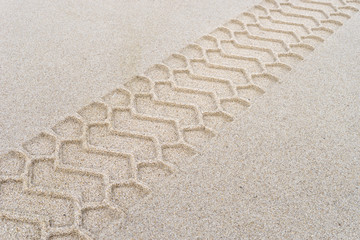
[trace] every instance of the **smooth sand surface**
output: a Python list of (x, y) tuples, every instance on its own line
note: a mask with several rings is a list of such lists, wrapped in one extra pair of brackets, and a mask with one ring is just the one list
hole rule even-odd
[(121, 87), (106, 94), (91, 104), (81, 108), (74, 116), (61, 119), (54, 127), (22, 143), (22, 148), (0, 157), (0, 208), (1, 212), (0, 233), (8, 239), (190, 239), (359, 239), (360, 211), (359, 175), (360, 171), (360, 115), (359, 54), (360, 2), (335, 0), (331, 4), (318, 1), (308, 2), (300, 0), (284, 1), (264, 1), (225, 24), (145, 71), (143, 75), (132, 78)]

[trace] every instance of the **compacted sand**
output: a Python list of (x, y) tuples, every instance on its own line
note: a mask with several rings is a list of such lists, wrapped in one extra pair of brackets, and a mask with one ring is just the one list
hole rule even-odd
[(360, 211), (360, 87), (359, 83), (360, 27), (360, 2), (355, 0), (312, 1), (302, 0), (266, 0), (252, 7), (246, 8), (224, 24), (156, 64), (78, 110), (76, 114), (59, 119), (52, 127), (21, 143), (21, 148), (5, 153), (0, 157), (0, 208), (1, 212), (0, 233), (7, 239), (243, 239), (360, 239)]

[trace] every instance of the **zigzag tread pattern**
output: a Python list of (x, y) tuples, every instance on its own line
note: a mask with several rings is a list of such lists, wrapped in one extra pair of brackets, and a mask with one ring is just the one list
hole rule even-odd
[(51, 129), (23, 143), (23, 149), (11, 151), (0, 157), (0, 231), (8, 239), (97, 239), (106, 226), (117, 224), (122, 227), (126, 223), (127, 212), (132, 207), (156, 192), (156, 183), (166, 178), (200, 152), (205, 143), (219, 132), (224, 124), (230, 122), (249, 107), (254, 101), (271, 87), (281, 81), (284, 76), (347, 20), (360, 9), (360, 0), (265, 0), (169, 57), (162, 62), (151, 67), (140, 76), (135, 76), (119, 88), (79, 110), (75, 115), (64, 118)]

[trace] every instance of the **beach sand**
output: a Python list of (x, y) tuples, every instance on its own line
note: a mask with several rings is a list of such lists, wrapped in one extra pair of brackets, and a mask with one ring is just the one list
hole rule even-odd
[(22, 142), (55, 125), (61, 117), (72, 114), (85, 105), (120, 86), (131, 77), (142, 73), (153, 64), (161, 61), (170, 55), (222, 24), (231, 17), (236, 16), (247, 8), (261, 1), (259, 0), (213, 0), (210, 5), (207, 0), (175, 0), (171, 1), (161, 0), (120, 1), (108, 0), (97, 2), (85, 0), (79, 1), (51, 1), (35, 0), (18, 2), (5, 0), (0, 2), (0, 34), (1, 38), (0, 51), (1, 64), (0, 85), (0, 153), (5, 153), (10, 148), (20, 148)]
[(124, 85), (101, 96), (92, 103), (80, 108), (73, 116), (63, 118), (47, 130), (21, 143), (21, 147), (0, 157), (0, 206), (1, 214), (0, 233), (8, 239), (39, 239), (218, 239), (360, 239), (360, 209), (359, 175), (360, 171), (360, 90), (359, 79), (360, 27), (360, 2), (335, 0), (330, 3), (278, 0), (268, 1), (244, 9), (223, 25), (184, 48), (145, 70), (143, 74), (130, 78)]

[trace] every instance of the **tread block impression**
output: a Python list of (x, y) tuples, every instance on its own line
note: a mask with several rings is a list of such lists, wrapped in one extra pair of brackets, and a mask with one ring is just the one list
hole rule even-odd
[(100, 150), (106, 150), (126, 154), (132, 154), (137, 161), (141, 161), (150, 160), (156, 159), (157, 155), (156, 149), (156, 145), (154, 141), (151, 137), (134, 134), (130, 133), (122, 132), (110, 131), (107, 124), (97, 124), (93, 125), (90, 125), (88, 129), (88, 143), (95, 148), (100, 148)]
[(286, 43), (283, 41), (278, 39), (268, 38), (268, 34), (263, 34), (266, 36), (253, 36), (246, 32), (239, 32), (235, 33), (235, 38), (238, 43), (244, 45), (254, 45), (252, 46), (267, 48), (271, 49), (275, 52), (284, 52), (288, 50), (287, 47)]
[(83, 125), (82, 121), (74, 117), (68, 117), (58, 123), (52, 128), (55, 133), (64, 138), (70, 139), (73, 138), (78, 138), (82, 136), (83, 130)]
[(224, 54), (220, 49), (218, 50), (208, 50), (206, 51), (208, 59), (211, 64), (218, 65), (222, 65), (228, 68), (241, 68), (245, 70), (248, 74), (262, 72), (263, 69), (259, 61), (255, 58), (251, 58), (243, 56), (231, 55)]
[(83, 117), (85, 121), (90, 122), (99, 122), (103, 121), (107, 119), (107, 110), (108, 112), (106, 105), (102, 103), (94, 102), (84, 107), (80, 110), (78, 112), (79, 115)]
[(56, 138), (46, 133), (42, 133), (37, 136), (31, 139), (23, 144), (24, 149), (32, 155), (40, 156), (49, 155), (53, 154), (55, 152)]
[(85, 150), (81, 141), (65, 141), (60, 145), (59, 154), (59, 158), (60, 164), (67, 166), (71, 166), (75, 168), (79, 168), (103, 173), (108, 175), (111, 180), (126, 180), (132, 177), (133, 175), (131, 163), (131, 158), (129, 155), (119, 154), (111, 152), (91, 150)]
[(148, 135), (154, 136), (158, 138), (160, 142), (173, 142), (177, 141), (179, 137), (178, 135), (176, 126), (174, 121), (169, 120), (157, 119), (149, 117), (137, 116), (132, 113), (130, 109), (114, 109), (112, 115), (112, 121), (114, 129), (121, 131), (125, 131), (141, 133), (150, 134)]
[(192, 60), (191, 64), (193, 71), (196, 75), (205, 76), (209, 78), (213, 78), (226, 79), (231, 81), (235, 84), (245, 84), (249, 81), (248, 80), (245, 73), (243, 69), (237, 68), (239, 69), (216, 65), (211, 65), (202, 60), (200, 61), (196, 60)]
[(170, 119), (174, 119), (179, 121), (180, 125), (194, 125), (198, 124), (198, 120), (197, 113), (195, 108), (191, 106), (174, 103), (164, 102), (154, 100), (153, 95), (137, 95), (134, 100), (135, 104), (135, 108), (137, 112), (150, 116), (154, 117), (159, 116), (164, 117)]
[(33, 240), (40, 239), (41, 237), (41, 226), (39, 226), (39, 224), (33, 222), (14, 219), (6, 217), (0, 217), (0, 232), (2, 233), (1, 238), (4, 239), (11, 240), (26, 239)]
[(211, 77), (200, 77), (192, 75), (191, 75), (189, 71), (177, 71), (175, 72), (174, 73), (174, 79), (177, 85), (183, 87), (197, 89), (215, 93), (220, 97), (228, 97), (234, 95), (234, 93), (231, 85), (229, 81), (218, 79)]
[(146, 93), (150, 92), (152, 88), (152, 84), (150, 80), (148, 78), (141, 76), (138, 76), (134, 77), (123, 85), (132, 93)]
[(177, 88), (172, 87), (171, 83), (164, 82), (162, 83), (157, 83), (155, 86), (155, 93), (160, 100), (177, 103), (187, 104), (195, 106), (198, 106), (201, 111), (212, 111), (218, 109), (213, 95), (208, 92), (203, 92), (203, 91), (187, 89)]
[(23, 154), (19, 152), (15, 151), (11, 151), (7, 153), (0, 156), (0, 176), (17, 176), (21, 175), (24, 171), (25, 166), (26, 162), (26, 156)]
[(122, 209), (128, 209), (132, 206), (139, 203), (142, 200), (150, 193), (148, 189), (147, 189), (143, 186), (137, 183), (133, 182), (128, 182), (130, 183), (125, 183), (113, 185), (111, 189), (111, 195), (110, 197), (111, 201)]
[(205, 126), (212, 129), (217, 130), (221, 129), (224, 124), (233, 121), (233, 117), (232, 117), (229, 115), (222, 112), (215, 112), (213, 113), (207, 113), (203, 114), (203, 118), (204, 124)]
[(102, 231), (111, 224), (115, 222), (119, 224), (123, 224), (125, 221), (126, 216), (124, 212), (111, 208), (107, 206), (101, 206), (97, 207), (92, 207), (86, 208), (81, 211), (82, 214), (81, 225), (80, 227), (90, 233), (92, 237), (98, 238)]
[(130, 93), (127, 91), (123, 89), (116, 89), (106, 95), (102, 98), (107, 104), (113, 107), (125, 107), (129, 105), (130, 103)]
[(153, 66), (146, 71), (145, 70), (145, 75), (151, 79), (153, 80), (160, 81), (164, 81), (169, 79), (170, 77), (170, 70), (165, 65), (159, 64), (157, 64)]
[(165, 162), (169, 162), (175, 165), (180, 165), (189, 161), (196, 153), (196, 152), (192, 147), (182, 144), (177, 144), (175, 145), (171, 145), (163, 146), (162, 149), (162, 153), (163, 159)]
[(104, 191), (105, 187), (102, 177), (98, 175), (92, 174), (88, 172), (82, 172), (73, 170), (61, 169), (56, 169), (54, 165), (54, 159), (36, 159), (30, 166), (30, 185), (33, 187), (40, 187), (40, 188), (55, 192), (65, 193), (76, 197), (84, 202), (100, 202), (104, 199), (105, 195)]
[(220, 103), (225, 112), (226, 112), (232, 115), (232, 116), (236, 116), (243, 112), (245, 110), (250, 106), (249, 102), (246, 101), (242, 99), (236, 98), (230, 98), (228, 99), (222, 99)]
[(151, 163), (142, 163), (138, 165), (138, 171), (137, 176), (140, 181), (145, 183), (149, 186), (155, 186), (157, 183), (162, 182), (169, 176), (172, 174), (172, 171), (168, 166), (161, 162), (155, 162)]
[(185, 141), (190, 144), (198, 148), (200, 148), (209, 140), (215, 136), (215, 134), (211, 131), (210, 130), (203, 127), (197, 127), (199, 128), (185, 129), (183, 132)]
[(163, 61), (166, 65), (173, 69), (185, 69), (187, 66), (187, 59), (183, 55), (177, 54), (172, 54), (172, 55)]
[(60, 227), (71, 226), (74, 222), (74, 211), (75, 207), (72, 201), (66, 198), (49, 195), (35, 193), (25, 192), (22, 190), (23, 186), (23, 182), (19, 181), (8, 180), (0, 182), (0, 210), (10, 211), (15, 212), (19, 214), (27, 214), (31, 216), (38, 217), (43, 220), (47, 222), (50, 227)]
[(275, 76), (268, 74), (257, 74), (252, 76), (252, 80), (255, 84), (259, 86), (263, 89), (268, 89), (274, 85), (274, 84), (278, 82), (278, 80)]
[(267, 62), (271, 63), (276, 61), (276, 59), (273, 53), (269, 49), (256, 47), (248, 45), (242, 45), (232, 40), (233, 41), (223, 41), (222, 40), (221, 45), (224, 50), (226, 54), (235, 55), (245, 57), (250, 57), (255, 58), (262, 62)]
[(258, 87), (254, 86), (246, 86), (242, 87), (238, 87), (237, 89), (238, 93), (238, 96), (244, 99), (250, 101), (248, 102), (252, 102), (257, 98), (264, 94), (264, 90)]

